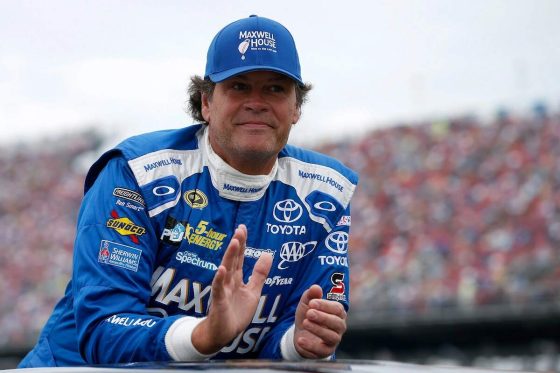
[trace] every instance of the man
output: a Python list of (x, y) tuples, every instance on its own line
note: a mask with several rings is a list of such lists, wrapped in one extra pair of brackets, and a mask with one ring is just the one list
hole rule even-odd
[(301, 78), (299, 61), (293, 37), (281, 24), (266, 18), (252, 16), (229, 24), (217, 34), (209, 47), (205, 78), (194, 77), (189, 90), (192, 115), (204, 123), (177, 130), (160, 131), (130, 138), (103, 155), (90, 169), (85, 182), (85, 194), (78, 220), (72, 279), (35, 345), (19, 367), (62, 366), (120, 362), (252, 358), (284, 359), (291, 360), (332, 358), (346, 328), (349, 283), (347, 249), (351, 199), (358, 176), (335, 159), (286, 144), (292, 126), (299, 120), (301, 106), (310, 87)]

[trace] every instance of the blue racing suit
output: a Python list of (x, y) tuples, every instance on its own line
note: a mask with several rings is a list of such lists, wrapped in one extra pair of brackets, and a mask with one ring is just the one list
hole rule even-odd
[(213, 277), (236, 227), (243, 223), (249, 228), (244, 263), (244, 275), (247, 280), (258, 257), (265, 252), (273, 255), (273, 264), (251, 324), (213, 359), (251, 358), (287, 359), (282, 343), (294, 344), (287, 336), (294, 323), (295, 310), (303, 292), (313, 284), (321, 285), (324, 298), (339, 301), (347, 310), (349, 297), (348, 238), (350, 223), (350, 200), (359, 179), (354, 172), (330, 157), (289, 145), (282, 150), (270, 175), (247, 176), (232, 168), (213, 152), (209, 144), (206, 125), (194, 125), (181, 129), (160, 131), (130, 138), (106, 153), (91, 167), (86, 178), (84, 199), (79, 213), (74, 251), (73, 274), (62, 300), (56, 305), (35, 346), (21, 363), (20, 367), (59, 366), (146, 361), (186, 360), (208, 358), (193, 351), (190, 336), (194, 324), (207, 314)]

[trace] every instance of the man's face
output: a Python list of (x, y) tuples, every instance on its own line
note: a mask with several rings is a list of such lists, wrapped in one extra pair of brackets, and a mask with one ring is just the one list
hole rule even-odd
[(209, 141), (214, 151), (231, 166), (242, 172), (249, 174), (266, 174), (272, 169), (278, 153), (287, 142), (292, 125), (298, 121), (300, 112), (296, 104), (296, 90), (295, 82), (287, 76), (269, 71), (256, 71), (238, 75), (216, 84), (212, 97), (203, 94), (202, 101), (202, 114), (209, 126)]

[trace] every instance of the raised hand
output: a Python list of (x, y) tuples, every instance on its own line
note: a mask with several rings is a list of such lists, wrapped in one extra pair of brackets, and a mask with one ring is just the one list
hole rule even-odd
[(272, 265), (272, 257), (269, 253), (261, 255), (255, 265), (247, 285), (243, 281), (243, 270), (244, 254), (247, 237), (247, 230), (245, 225), (240, 225), (235, 231), (213, 280), (210, 307), (207, 317), (193, 331), (191, 339), (194, 347), (202, 354), (212, 354), (226, 346), (240, 333), (248, 326), (256, 310), (261, 294), (263, 286)]
[(297, 352), (303, 357), (313, 359), (319, 359), (327, 357), (333, 354), (341, 340), (343, 335), (346, 330), (346, 313), (343, 306), (338, 302), (330, 300), (322, 299), (322, 291), (321, 287), (317, 285), (313, 285), (303, 293), (297, 308), (295, 317), (294, 344)]

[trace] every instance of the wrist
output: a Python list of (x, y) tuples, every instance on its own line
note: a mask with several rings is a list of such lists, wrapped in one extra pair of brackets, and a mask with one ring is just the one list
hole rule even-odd
[(223, 346), (221, 344), (217, 343), (216, 338), (217, 336), (213, 333), (209, 331), (208, 325), (209, 321), (205, 317), (193, 330), (191, 337), (192, 344), (196, 350), (202, 354), (209, 355), (217, 353)]
[(192, 340), (194, 330), (198, 325), (204, 321), (204, 318), (198, 318), (187, 316), (177, 319), (171, 326), (165, 336), (165, 346), (171, 358), (175, 361), (199, 361), (207, 359), (213, 356), (213, 354), (206, 354), (201, 352), (193, 345)]
[(285, 333), (282, 338), (280, 344), (281, 353), (284, 360), (293, 361), (300, 361), (305, 359), (297, 350), (295, 345), (294, 336), (295, 325), (292, 325)]

